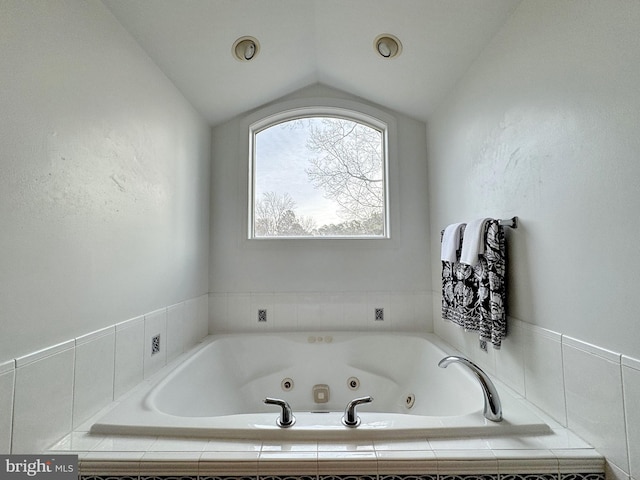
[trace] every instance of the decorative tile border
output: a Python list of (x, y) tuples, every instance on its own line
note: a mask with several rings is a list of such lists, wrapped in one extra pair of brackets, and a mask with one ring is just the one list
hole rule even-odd
[(139, 476), (97, 476), (89, 475), (85, 476), (81, 475), (78, 480), (139, 480)]
[(200, 475), (199, 480), (256, 480), (256, 477), (252, 476), (201, 476)]
[(290, 292), (270, 293), (248, 292), (213, 292), (209, 294), (210, 333), (239, 333), (251, 331), (292, 331), (349, 329), (378, 331), (382, 330), (409, 331), (432, 331), (430, 324), (427, 320), (432, 309), (430, 292), (425, 291), (401, 291), (371, 292)]
[(140, 475), (139, 480), (198, 480), (198, 476), (141, 476)]
[(504, 474), (500, 476), (500, 480), (558, 480), (558, 474)]
[(605, 473), (577, 473), (551, 474), (547, 473), (537, 474), (497, 474), (490, 474), (441, 475), (433, 474), (409, 475), (326, 475), (280, 476), (276, 475), (262, 476), (143, 476), (116, 476), (80, 475), (79, 480), (605, 480)]
[(438, 476), (435, 474), (423, 474), (425, 475), (419, 474), (421, 475), (379, 475), (377, 480), (438, 480)]
[(377, 480), (377, 475), (319, 475), (317, 480)]
[(583, 473), (585, 474), (577, 473), (564, 473), (560, 475), (560, 480), (605, 480), (605, 473)]
[(454, 475), (449, 474), (445, 475), (438, 475), (438, 480), (498, 480), (498, 474), (483, 474), (475, 475), (471, 474), (459, 475)]
[(312, 475), (294, 476), (276, 476), (270, 475), (266, 476), (262, 476), (258, 475), (259, 480), (317, 480), (317, 476)]

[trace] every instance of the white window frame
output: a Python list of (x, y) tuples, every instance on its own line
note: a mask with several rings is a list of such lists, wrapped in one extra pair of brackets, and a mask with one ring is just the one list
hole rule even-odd
[[(362, 109), (347, 108), (343, 106), (327, 105), (306, 105), (298, 107), (288, 108), (269, 114), (249, 123), (248, 128), (249, 163), (248, 174), (248, 223), (247, 239), (252, 240), (284, 240), (288, 239), (311, 240), (383, 240), (391, 238), (390, 205), (390, 181), (389, 176), (390, 150), (389, 146), (391, 133), (394, 122), (385, 115), (373, 115), (362, 111)], [(383, 218), (383, 235), (318, 236), (256, 236), (254, 227), (255, 207), (255, 155), (256, 135), (264, 130), (285, 122), (300, 119), (319, 117), (339, 118), (365, 125), (381, 132), (382, 136), (383, 170), (384, 184), (383, 188), (384, 196)], [(379, 117), (387, 117), (386, 121)]]

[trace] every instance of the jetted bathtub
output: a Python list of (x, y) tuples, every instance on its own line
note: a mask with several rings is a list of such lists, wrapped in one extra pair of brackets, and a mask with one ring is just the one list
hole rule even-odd
[[(164, 377), (143, 388), (138, 388), (91, 427), (91, 432), (113, 434), (170, 435), (218, 438), (323, 440), (370, 438), (401, 438), (538, 433), (550, 432), (549, 428), (527, 405), (525, 401), (511, 394), (508, 389), (498, 385), (504, 415), (502, 423), (489, 421), (483, 417), (483, 396), (479, 382), (467, 368), (460, 364), (438, 369), (438, 362), (447, 355), (455, 353), (435, 336), (370, 333), (335, 332), (225, 335), (210, 336)], [(344, 426), (341, 420), (348, 401), (365, 396), (372, 396), (374, 401), (356, 407), (361, 424), (355, 428)], [(263, 403), (267, 396), (288, 401), (296, 420), (290, 428), (278, 427), (280, 408)]]

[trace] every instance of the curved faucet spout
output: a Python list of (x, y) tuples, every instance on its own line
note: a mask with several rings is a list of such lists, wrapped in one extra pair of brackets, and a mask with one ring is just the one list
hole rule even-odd
[(349, 402), (346, 407), (345, 412), (342, 418), (342, 422), (345, 426), (353, 428), (360, 426), (360, 418), (357, 416), (356, 409), (357, 406), (365, 403), (369, 403), (373, 401), (373, 397), (369, 396), (357, 398)]
[(264, 404), (272, 404), (281, 407), (281, 413), (280, 417), (276, 421), (277, 425), (283, 428), (287, 428), (292, 426), (295, 422), (295, 418), (291, 408), (287, 402), (283, 400), (274, 398), (268, 397), (264, 399)]
[(491, 380), (481, 368), (466, 358), (459, 356), (447, 356), (438, 363), (438, 367), (445, 368), (452, 363), (461, 363), (470, 369), (474, 374), (480, 383), (484, 397), (484, 417), (491, 421), (498, 422), (502, 421), (502, 411), (501, 402), (497, 390)]

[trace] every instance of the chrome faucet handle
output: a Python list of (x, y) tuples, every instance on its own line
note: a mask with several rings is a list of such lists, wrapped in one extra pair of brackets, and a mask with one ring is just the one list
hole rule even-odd
[(270, 404), (279, 406), (281, 408), (281, 412), (280, 416), (276, 421), (277, 425), (282, 428), (286, 428), (290, 427), (294, 424), (296, 420), (294, 416), (291, 408), (287, 402), (281, 399), (267, 397), (263, 400), (265, 404)]
[(483, 392), (484, 400), (484, 417), (493, 422), (500, 422), (502, 419), (502, 407), (498, 392), (493, 383), (485, 372), (477, 365), (464, 357), (458, 356), (447, 356), (438, 363), (438, 367), (445, 368), (452, 363), (461, 363), (471, 370), (480, 383)]
[(369, 403), (373, 401), (373, 397), (369, 396), (357, 398), (349, 402), (345, 408), (345, 412), (341, 420), (344, 425), (351, 428), (359, 427), (361, 421), (356, 412), (356, 408), (357, 406), (365, 403)]

